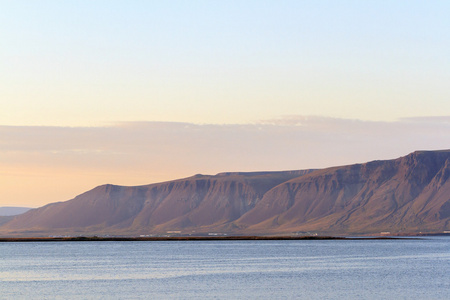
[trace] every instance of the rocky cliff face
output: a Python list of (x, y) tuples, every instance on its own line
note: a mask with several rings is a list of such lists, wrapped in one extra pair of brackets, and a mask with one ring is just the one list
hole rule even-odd
[(198, 175), (189, 178), (144, 186), (130, 187), (107, 185), (100, 186), (69, 201), (50, 204), (16, 217), (0, 227), (0, 234), (42, 235), (47, 234), (162, 234), (168, 231), (180, 231), (185, 234), (195, 234), (211, 232), (220, 232), (232, 234), (271, 234), (299, 232), (314, 232), (332, 234), (361, 234), (388, 231), (392, 233), (438, 232), (450, 229), (450, 150), (442, 151), (419, 151), (395, 160), (379, 161), (327, 169), (279, 172), (223, 173), (214, 176)]
[(198, 175), (184, 179), (145, 186), (129, 187), (110, 185), (99, 186), (69, 201), (50, 204), (40, 208), (32, 210), (22, 216), (14, 218), (2, 228), (10, 233), (26, 231), (31, 234), (35, 234), (50, 232), (72, 234), (90, 232), (126, 233), (133, 234), (139, 233), (146, 234), (154, 232), (163, 233), (169, 230), (192, 229), (230, 223), (252, 209), (268, 190), (283, 182), (311, 172), (307, 170), (300, 171), (272, 172), (237, 173), (222, 173), (214, 176)]
[(254, 208), (239, 219), (238, 223), (250, 230), (285, 231), (289, 230), (350, 233), (374, 233), (382, 231), (440, 231), (448, 229), (449, 223), (450, 189), (449, 173), (450, 151), (439, 152), (416, 152), (399, 159), (387, 161), (376, 161), (368, 163), (316, 171), (308, 175), (290, 180), (270, 190)]

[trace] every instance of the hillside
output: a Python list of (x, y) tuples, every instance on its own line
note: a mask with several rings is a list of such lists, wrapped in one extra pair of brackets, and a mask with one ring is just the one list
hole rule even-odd
[(320, 170), (305, 176), (290, 180), (270, 190), (254, 208), (236, 222), (243, 225), (250, 231), (310, 231), (348, 233), (407, 232), (438, 231), (449, 230), (450, 203), (450, 151), (439, 152), (416, 152), (400, 159), (385, 161), (375, 161), (368, 163)]
[(52, 203), (15, 218), (4, 226), (0, 228), (0, 232), (8, 232), (9, 234), (24, 233), (25, 235), (94, 233), (103, 234), (134, 234), (163, 233), (169, 230), (178, 230), (186, 228), (197, 228), (227, 224), (237, 219), (254, 207), (267, 191), (283, 182), (311, 172), (305, 169), (303, 171), (237, 173), (221, 173), (214, 176), (198, 175), (188, 178), (145, 186), (129, 187), (110, 185), (99, 186), (66, 202)]
[(9, 216), (18, 215), (26, 212), (32, 208), (22, 207), (14, 207), (6, 206), (4, 207), (0, 207), (0, 216)]
[(199, 175), (179, 180), (134, 187), (107, 185), (97, 187), (68, 201), (50, 204), (15, 217), (0, 227), (0, 235), (75, 235), (79, 234), (140, 235), (165, 234), (169, 231), (196, 235), (210, 232), (232, 234), (288, 234), (296, 232), (315, 232), (321, 234), (374, 234), (382, 232), (400, 233), (441, 232), (450, 229), (450, 150), (437, 151), (418, 151), (397, 159), (316, 170), (242, 173), (221, 173), (213, 176)]

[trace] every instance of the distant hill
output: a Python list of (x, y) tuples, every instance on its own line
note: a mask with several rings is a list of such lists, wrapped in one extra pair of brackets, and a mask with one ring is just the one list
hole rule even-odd
[(31, 236), (56, 234), (73, 235), (146, 235), (174, 233), (198, 235), (205, 234), (307, 234), (311, 233), (343, 235), (354, 234), (378, 234), (383, 231), (398, 234), (426, 232), (440, 232), (450, 230), (450, 150), (437, 151), (418, 151), (397, 159), (316, 170), (242, 173), (221, 173), (213, 176), (199, 175), (183, 179), (143, 186), (129, 187), (110, 185), (99, 186), (69, 201), (50, 204), (15, 217), (0, 227), (0, 235), (26, 235)]
[(22, 207), (11, 207), (7, 206), (9, 207), (0, 207), (0, 216), (9, 216), (18, 215), (26, 212), (30, 210), (32, 208)]

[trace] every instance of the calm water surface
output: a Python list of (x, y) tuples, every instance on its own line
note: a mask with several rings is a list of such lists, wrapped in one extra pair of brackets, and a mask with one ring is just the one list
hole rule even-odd
[(156, 242), (58, 242), (0, 243), (0, 299), (165, 299), (349, 299), (450, 299), (450, 237), (437, 238), (389, 240), (267, 241), (178, 241)]

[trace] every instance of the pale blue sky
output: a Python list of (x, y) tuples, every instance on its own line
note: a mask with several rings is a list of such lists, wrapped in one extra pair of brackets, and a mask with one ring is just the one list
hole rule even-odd
[(14, 1), (0, 1), (0, 125), (99, 125), (119, 121), (177, 121), (199, 123), (248, 123), (290, 115), (312, 115), (355, 119), (392, 121), (404, 117), (446, 115), (450, 113), (449, 89), (450, 67), (450, 2), (446, 1)]

